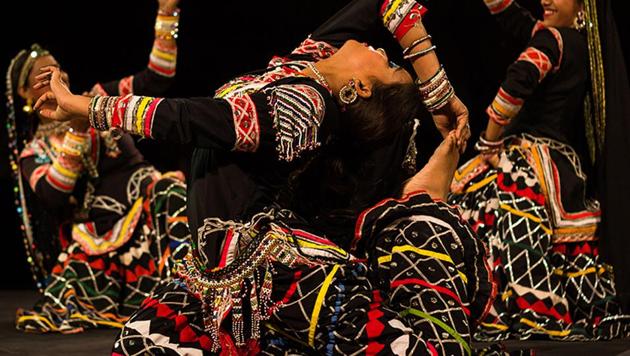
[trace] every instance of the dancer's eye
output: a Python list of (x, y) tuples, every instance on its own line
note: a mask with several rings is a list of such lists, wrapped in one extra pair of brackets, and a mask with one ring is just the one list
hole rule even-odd
[(397, 69), (401, 67), (392, 61), (389, 61), (389, 67), (395, 69)]

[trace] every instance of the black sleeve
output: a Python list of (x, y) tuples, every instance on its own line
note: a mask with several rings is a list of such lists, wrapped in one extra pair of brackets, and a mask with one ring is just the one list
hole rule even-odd
[(416, 15), (421, 17), (427, 10), (415, 0), (354, 0), (337, 13), (312, 33), (311, 37), (313, 40), (326, 42), (336, 47), (340, 47), (348, 40), (352, 39), (362, 42), (370, 42), (377, 38), (381, 38), (389, 33), (389, 37), (393, 36), (399, 41), (417, 19)]
[(383, 25), (379, 13), (379, 7), (384, 0), (354, 0), (347, 5), (314, 31), (311, 36), (313, 40), (326, 42), (336, 47), (340, 47), (346, 41), (352, 39), (359, 41), (367, 41), (371, 33), (378, 31), (383, 31)]
[(60, 209), (68, 205), (70, 196), (74, 188), (74, 183), (70, 186), (59, 178), (59, 174), (55, 174), (53, 166), (54, 162), (41, 162), (36, 155), (23, 155), (19, 161), (20, 169), (25, 184), (28, 184), (45, 207), (53, 210)]
[(503, 30), (512, 35), (517, 42), (518, 47), (522, 47), (525, 46), (532, 36), (533, 31), (537, 21), (531, 14), (529, 11), (522, 7), (515, 0), (485, 0), (485, 4), (496, 19)]
[(185, 99), (164, 99), (158, 106), (154, 117), (150, 136), (156, 139), (174, 143), (191, 144), (196, 147), (230, 150), (234, 148), (236, 139), (232, 111), (228, 103), (223, 100), (204, 97)]
[(531, 96), (538, 87), (540, 82), (551, 72), (557, 70), (562, 62), (563, 48), (563, 41), (560, 32), (554, 28), (543, 28), (535, 33), (524, 52), (519, 57), (508, 69), (506, 77), (502, 84), (497, 95), (487, 111), (489, 117), (499, 124), (507, 124), (520, 110), (525, 101)]
[(314, 149), (322, 142), (320, 131), (327, 107), (330, 111), (334, 111), (331, 97), (327, 90), (308, 78), (288, 78), (276, 82), (262, 91), (250, 94), (240, 93), (227, 96), (221, 99), (207, 98), (173, 99), (133, 96), (116, 97), (98, 96), (92, 99), (89, 110), (90, 122), (96, 129), (107, 130), (113, 127), (134, 134), (175, 143), (191, 144), (196, 147), (238, 151), (243, 152), (256, 152), (261, 147), (275, 146), (279, 159), (291, 161), (303, 151)]

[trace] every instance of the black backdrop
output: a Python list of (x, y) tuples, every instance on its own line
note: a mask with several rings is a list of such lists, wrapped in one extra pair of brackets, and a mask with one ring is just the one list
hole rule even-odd
[[(63, 1), (22, 1), (3, 3), (3, 20), (0, 24), (0, 66), (3, 78), (10, 59), (21, 49), (36, 41), (50, 50), (70, 75), (73, 90), (79, 92), (88, 89), (96, 82), (116, 79), (133, 73), (146, 65), (152, 42), (156, 0)], [(181, 0), (182, 13), (180, 24), (179, 55), (176, 83), (167, 96), (177, 97), (210, 95), (217, 86), (239, 73), (262, 67), (273, 54), (287, 52), (320, 23), (346, 4), (349, 0), (314, 0), (238, 1)], [(428, 0), (427, 5), (431, 11), (426, 23), (438, 47), (438, 52), (460, 96), (470, 109), (473, 129), (477, 133), (485, 122), (483, 111), (494, 95), (507, 65), (515, 58), (517, 49), (511, 47), (509, 38), (501, 33), (480, 0)], [(31, 288), (32, 284), (25, 258), (14, 207), (7, 159), (6, 132), (3, 128), (0, 133), (0, 289)], [(138, 144), (146, 157), (161, 170), (176, 169), (186, 170), (191, 150), (187, 147), (162, 146), (144, 140)], [(425, 125), (422, 153), (428, 154), (436, 141), (436, 131)], [(521, 0), (521, 4), (536, 10), (536, 0)], [(5, 125), (5, 99), (0, 108), (0, 122)], [(623, 38), (628, 37), (623, 24), (620, 29)], [(615, 0), (613, 6), (621, 6), (622, 0)], [(627, 53), (628, 41), (623, 41)]]

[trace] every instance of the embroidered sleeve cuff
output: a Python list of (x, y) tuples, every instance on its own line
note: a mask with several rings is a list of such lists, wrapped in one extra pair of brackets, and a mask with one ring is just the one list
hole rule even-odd
[(486, 112), (492, 120), (498, 124), (503, 126), (508, 124), (512, 118), (516, 116), (520, 110), (524, 102), (524, 101), (511, 95), (502, 88), (500, 88), (498, 93), (494, 100)]
[(485, 4), (488, 8), (489, 9), (491, 14), (495, 15), (500, 13), (506, 10), (513, 2), (513, 0), (484, 0)]
[(157, 38), (154, 42), (149, 61), (148, 66), (149, 69), (158, 74), (165, 77), (174, 77), (176, 73), (177, 47), (173, 41), (168, 41)]
[(140, 96), (126, 95), (127, 96), (111, 97), (107, 96), (103, 97), (99, 96), (92, 98), (89, 111), (89, 121), (92, 127), (101, 131), (106, 131), (112, 128), (120, 129), (127, 132), (145, 137), (153, 137), (152, 132), (154, 116), (157, 108), (164, 98), (157, 98)]
[(414, 25), (417, 21), (421, 19), (427, 11), (427, 9), (419, 4), (414, 0), (388, 0), (384, 1), (380, 10), (380, 15), (385, 26), (399, 42)]

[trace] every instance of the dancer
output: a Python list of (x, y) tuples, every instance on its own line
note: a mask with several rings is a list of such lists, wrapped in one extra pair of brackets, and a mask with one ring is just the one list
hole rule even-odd
[[(41, 67), (59, 65), (50, 53), (36, 44), (28, 50), (21, 51), (12, 61), (7, 74), (8, 122), (13, 167), (17, 184), (18, 211), (21, 215), (26, 248), (36, 281), (44, 295), (32, 311), (18, 310), (16, 325), (18, 329), (31, 332), (52, 332), (73, 333), (97, 326), (119, 327), (161, 281), (170, 276), (173, 259), (186, 254), (189, 236), (185, 215), (185, 187), (181, 174), (161, 174), (145, 161), (128, 134), (116, 139), (110, 132), (98, 132), (81, 122), (53, 122), (33, 111), (31, 106), (45, 90), (32, 87)], [(148, 67), (135, 75), (113, 82), (95, 85), (92, 94), (116, 93), (125, 94), (134, 92), (152, 94), (162, 93), (169, 85), (175, 73), (176, 49), (175, 41), (178, 15), (177, 1), (160, 1), (160, 8), (156, 23), (156, 36)], [(57, 262), (50, 269), (46, 257)], [(61, 248), (57, 251), (52, 241), (59, 241)], [(63, 73), (66, 83), (69, 76)]]
[[(603, 79), (598, 67), (601, 63), (595, 7), (591, 0), (542, 0), (545, 21), (537, 22), (514, 1), (485, 0), (486, 5), (502, 25), (527, 47), (515, 63), (511, 65), (495, 99), (487, 110), (490, 122), (475, 147), (481, 154), (459, 169), (452, 184), (451, 202), (458, 204), (463, 211), (463, 216), (490, 247), (495, 278), (500, 284), (501, 298), (497, 298), (491, 313), (481, 326), (478, 337), (485, 340), (539, 336), (565, 340), (604, 339), (629, 335), (630, 317), (622, 314), (616, 297), (611, 268), (599, 258), (597, 226), (600, 220), (600, 205), (589, 193), (587, 177), (590, 164), (587, 136), (591, 138), (591, 156), (595, 155), (596, 143), (600, 144)], [(588, 90), (589, 78), (593, 90)]]
[[(195, 248), (179, 269), (181, 277), (153, 295), (125, 326), (115, 345), (115, 353), (164, 352), (199, 354), (248, 348), (273, 353), (275, 348), (334, 353), (372, 352), (469, 354), (470, 323), (487, 311), (492, 292), (482, 246), (449, 206), (433, 199), (445, 196), (459, 153), (468, 136), (466, 109), (457, 98), (435, 55), (430, 39), (420, 21), (423, 8), (413, 1), (355, 1), (310, 37), (288, 57), (275, 57), (267, 71), (234, 80), (217, 91), (217, 99), (145, 99), (134, 96), (85, 98), (71, 94), (60, 79), (60, 72), (53, 67), (38, 77), (43, 85), (50, 83), (52, 90), (37, 103), (38, 108), (54, 97), (59, 105), (55, 110), (43, 109), (42, 114), (58, 121), (79, 116), (101, 130), (114, 127), (157, 139), (192, 142), (196, 147), (190, 196), (199, 197), (199, 204), (190, 204), (190, 219), (199, 219)], [(388, 199), (364, 214), (354, 243), (356, 254), (369, 259), (363, 262), (321, 236), (309, 233), (302, 220), (276, 203), (278, 194), (313, 155), (320, 144), (326, 146), (339, 139), (373, 145), (397, 132), (403, 120), (413, 118), (421, 99), (446, 137), (428, 166), (407, 185), (403, 200)], [(400, 42), (419, 77), (420, 93), (405, 70), (389, 64), (386, 54), (352, 39), (362, 40), (369, 29), (380, 29), (383, 23)], [(151, 104), (147, 110), (137, 110), (137, 102), (147, 100)], [(201, 213), (214, 211), (202, 219)]]

